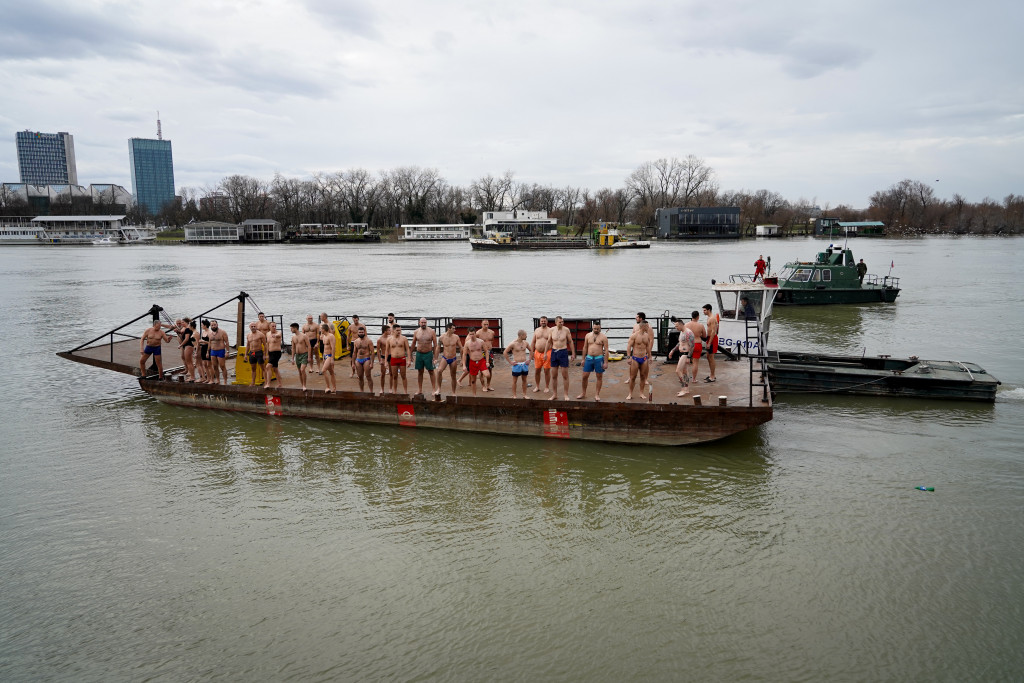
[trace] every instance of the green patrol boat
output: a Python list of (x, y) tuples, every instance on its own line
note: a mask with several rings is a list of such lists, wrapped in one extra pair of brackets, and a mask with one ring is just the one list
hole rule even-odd
[(765, 278), (766, 285), (775, 280), (779, 289), (775, 299), (775, 305), (809, 305), (865, 303), (880, 302), (891, 303), (895, 301), (900, 291), (898, 278), (887, 275), (883, 277), (867, 274), (861, 277), (851, 249), (830, 246), (826, 250), (817, 254), (817, 258), (812, 262), (799, 261), (787, 263), (778, 278)]

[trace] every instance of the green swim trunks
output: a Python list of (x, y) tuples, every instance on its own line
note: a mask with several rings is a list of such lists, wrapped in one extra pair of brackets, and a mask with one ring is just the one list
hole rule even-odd
[(417, 370), (424, 369), (431, 371), (435, 369), (433, 360), (434, 356), (433, 352), (421, 352), (417, 351), (415, 357), (415, 364), (414, 368)]
[(308, 365), (308, 352), (306, 353), (299, 353), (295, 355), (295, 362), (296, 366)]

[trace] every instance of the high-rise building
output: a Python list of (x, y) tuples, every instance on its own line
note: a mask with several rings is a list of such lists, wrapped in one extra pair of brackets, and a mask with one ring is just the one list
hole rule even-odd
[(175, 198), (175, 191), (173, 171), (172, 147), (170, 140), (156, 139), (130, 138), (129, 143), (129, 154), (131, 169), (132, 190), (139, 206), (152, 216), (158, 214), (164, 206)]
[(73, 136), (67, 132), (45, 133), (25, 130), (16, 133), (16, 142), (21, 182), (33, 184), (68, 184), (77, 185), (78, 181)]

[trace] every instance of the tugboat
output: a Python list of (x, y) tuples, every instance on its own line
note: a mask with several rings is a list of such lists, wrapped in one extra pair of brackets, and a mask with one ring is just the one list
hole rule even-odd
[(779, 290), (774, 302), (778, 305), (810, 305), (864, 303), (880, 302), (893, 303), (900, 293), (899, 279), (888, 275), (882, 277), (865, 273), (862, 280), (851, 249), (830, 245), (825, 251), (818, 253), (814, 262), (798, 261), (787, 263), (778, 278), (765, 278), (766, 285), (776, 281)]
[(598, 230), (594, 230), (595, 242), (592, 247), (596, 249), (633, 249), (650, 248), (651, 244), (650, 241), (628, 239), (619, 232), (618, 228), (605, 225)]

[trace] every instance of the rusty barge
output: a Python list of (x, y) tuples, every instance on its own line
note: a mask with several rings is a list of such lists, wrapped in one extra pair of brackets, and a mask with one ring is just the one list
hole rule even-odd
[[(243, 292), (220, 306), (238, 300), (237, 320), (219, 317), (215, 309), (191, 317), (218, 319), (225, 328), (237, 324), (236, 346), (229, 350), (229, 365), (235, 368), (232, 384), (209, 384), (186, 381), (182, 367), (165, 367), (179, 356), (173, 344), (164, 345), (165, 376), (139, 372), (139, 337), (124, 330), (167, 315), (159, 305), (124, 325), (70, 351), (58, 353), (62, 358), (136, 376), (141, 389), (163, 403), (177, 406), (264, 414), (269, 419), (296, 417), (494, 434), (627, 443), (634, 445), (688, 445), (721, 439), (771, 421), (774, 412), (761, 352), (717, 358), (717, 382), (692, 384), (687, 395), (680, 397), (674, 362), (666, 363), (668, 315), (651, 320), (657, 338), (647, 387), (639, 387), (627, 402), (629, 361), (611, 362), (605, 372), (600, 402), (594, 400), (596, 377), (591, 374), (586, 398), (577, 399), (581, 388), (580, 355), (569, 369), (570, 395), (555, 397), (534, 384), (534, 370), (531, 366), (528, 396), (512, 398), (510, 370), (498, 347), (493, 355), (492, 391), (475, 395), (468, 386), (459, 386), (454, 394), (446, 377), (439, 397), (433, 395), (428, 375), (419, 393), (417, 372), (408, 367), (408, 393), (380, 393), (380, 367), (371, 369), (374, 391), (360, 391), (357, 380), (349, 376), (348, 348), (342, 343), (336, 361), (337, 393), (326, 393), (323, 378), (316, 373), (307, 375), (307, 390), (302, 390), (297, 372), (287, 352), (280, 362), (280, 381), (268, 388), (249, 384), (249, 367), (244, 361), (245, 302), (252, 300)], [(447, 322), (453, 322), (460, 336), (481, 318), (431, 318), (431, 325), (442, 329)], [(577, 348), (590, 328), (590, 319), (566, 319)], [(602, 321), (613, 345), (631, 328), (632, 318), (616, 328), (616, 318)], [(501, 319), (490, 319), (502, 349)], [(370, 315), (362, 317), (374, 339), (377, 333)], [(269, 319), (285, 324), (281, 316), (267, 315)], [(338, 329), (345, 318), (334, 316)], [(706, 374), (707, 364), (702, 360), (702, 374)]]

